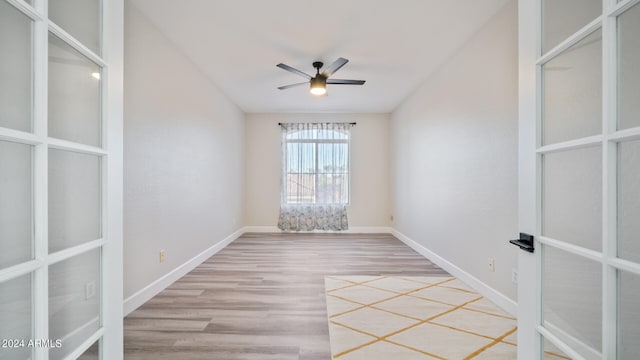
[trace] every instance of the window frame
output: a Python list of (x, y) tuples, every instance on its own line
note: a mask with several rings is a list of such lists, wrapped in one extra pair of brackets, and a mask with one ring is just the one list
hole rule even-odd
[[(321, 130), (339, 133), (347, 138), (322, 139), (302, 138), (289, 139), (288, 137), (292, 134), (308, 131), (308, 129), (303, 130), (295, 129), (288, 132), (282, 139), (283, 143), (282, 150), (284, 153), (282, 157), (283, 160), (281, 172), (283, 177), (281, 183), (281, 203), (288, 206), (303, 205), (336, 205), (349, 206), (351, 202), (351, 143), (350, 145), (351, 136), (349, 132), (343, 132), (333, 129), (323, 129)], [(319, 183), (319, 176), (322, 175), (318, 170), (319, 164), (319, 144), (346, 144), (347, 148), (347, 164), (345, 173), (346, 177), (346, 194), (346, 202), (328, 203), (307, 202), (303, 203), (289, 202), (288, 179), (288, 175), (291, 174), (286, 167), (289, 159), (288, 144), (314, 144), (314, 173), (313, 171), (315, 185)], [(318, 199), (318, 190), (315, 186), (314, 195), (314, 199)], [(313, 130), (320, 130), (314, 128)]]

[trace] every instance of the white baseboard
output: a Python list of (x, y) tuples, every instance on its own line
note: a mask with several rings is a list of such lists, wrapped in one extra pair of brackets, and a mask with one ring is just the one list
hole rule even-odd
[(420, 254), (465, 283), (482, 295), (497, 305), (512, 316), (517, 317), (517, 303), (500, 292), (489, 286), (477, 278), (440, 256), (413, 240), (393, 228), (391, 233), (397, 238)]
[(244, 227), (245, 232), (250, 233), (278, 233), (283, 231), (276, 227), (278, 226), (248, 226)]
[[(339, 231), (326, 231), (322, 230), (304, 231), (297, 232), (293, 231), (290, 233), (352, 233), (385, 233), (392, 234), (392, 227), (349, 227), (349, 230)], [(248, 226), (244, 228), (244, 232), (267, 233), (282, 233), (285, 232), (281, 230), (276, 226)]]
[(245, 228), (241, 228), (221, 241), (215, 244), (165, 275), (158, 279), (124, 300), (123, 309), (124, 316), (126, 316), (180, 278), (185, 275), (213, 255), (221, 250), (246, 232)]

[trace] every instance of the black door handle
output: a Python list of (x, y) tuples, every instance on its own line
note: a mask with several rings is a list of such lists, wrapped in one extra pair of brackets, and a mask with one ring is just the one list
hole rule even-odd
[(534, 236), (529, 234), (523, 233), (518, 234), (520, 235), (519, 239), (509, 241), (510, 243), (515, 245), (519, 247), (523, 250), (532, 253), (534, 252)]

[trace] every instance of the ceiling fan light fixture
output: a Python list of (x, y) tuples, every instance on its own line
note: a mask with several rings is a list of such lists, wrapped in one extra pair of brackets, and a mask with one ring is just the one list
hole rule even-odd
[(317, 77), (311, 79), (310, 82), (310, 93), (314, 95), (319, 96), (326, 94), (326, 78), (325, 78), (321, 76), (315, 76)]
[(327, 84), (338, 85), (362, 85), (366, 82), (363, 80), (336, 79), (330, 78), (334, 73), (345, 65), (349, 61), (344, 58), (338, 58), (320, 74), (320, 70), (324, 64), (319, 61), (313, 62), (313, 66), (316, 70), (316, 75), (312, 76), (304, 72), (282, 63), (276, 64), (277, 67), (303, 77), (309, 81), (286, 85), (278, 87), (279, 90), (283, 90), (304, 85), (310, 84), (310, 93), (316, 96), (321, 96), (327, 94), (326, 86)]

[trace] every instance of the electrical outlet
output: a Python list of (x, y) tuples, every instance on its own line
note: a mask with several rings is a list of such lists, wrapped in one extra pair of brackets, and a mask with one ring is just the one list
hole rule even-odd
[(96, 286), (95, 281), (90, 281), (85, 284), (85, 300), (88, 300), (92, 298), (96, 295)]
[(495, 270), (495, 259), (493, 258), (489, 258), (488, 261), (488, 265), (489, 271), (494, 272)]
[(511, 279), (514, 284), (517, 284), (518, 282), (518, 272), (516, 268), (512, 268), (512, 274)]
[(164, 250), (160, 250), (159, 256), (159, 260), (161, 263), (165, 261), (165, 252)]

